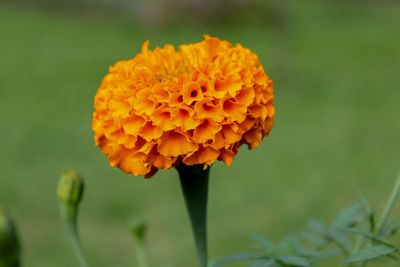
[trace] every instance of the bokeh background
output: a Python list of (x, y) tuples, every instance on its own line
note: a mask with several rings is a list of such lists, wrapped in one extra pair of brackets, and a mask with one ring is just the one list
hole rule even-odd
[[(59, 176), (65, 169), (76, 169), (86, 177), (86, 192), (81, 207), (80, 226), (83, 242), (92, 266), (133, 266), (135, 260), (134, 245), (127, 228), (131, 216), (143, 215), (149, 222), (149, 251), (151, 266), (174, 267), (193, 267), (195, 258), (190, 228), (175, 170), (162, 171), (150, 180), (130, 176), (110, 167), (104, 155), (94, 145), (91, 123), (94, 95), (109, 66), (119, 60), (135, 57), (144, 41), (151, 40), (151, 47), (200, 41), (205, 33), (243, 45), (257, 52), (267, 73), (274, 81), (276, 105), (276, 124), (270, 136), (253, 152), (243, 147), (230, 168), (218, 163), (212, 167), (209, 204), (209, 250), (211, 258), (219, 258), (235, 252), (252, 251), (251, 233), (259, 233), (278, 241), (288, 232), (302, 230), (309, 218), (319, 218), (327, 222), (341, 209), (358, 197), (356, 191), (363, 191), (378, 208), (382, 207), (400, 167), (400, 1), (381, 1), (254, 0), (172, 0), (168, 1), (78, 0), (3, 0), (0, 4), (0, 203), (9, 210), (17, 222), (23, 243), (25, 267), (71, 267), (76, 263), (59, 219), (55, 191)], [(323, 265), (338, 266), (338, 262)], [(399, 215), (399, 205), (394, 212)]]

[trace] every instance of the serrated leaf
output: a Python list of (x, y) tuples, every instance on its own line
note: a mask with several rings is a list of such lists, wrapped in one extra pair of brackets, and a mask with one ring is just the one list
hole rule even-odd
[(249, 260), (268, 259), (270, 258), (264, 255), (252, 253), (241, 253), (239, 254), (234, 254), (222, 259), (218, 260), (214, 265), (214, 267), (224, 266), (222, 265), (231, 262)]
[(257, 234), (252, 235), (252, 237), (254, 240), (258, 242), (259, 246), (256, 247), (266, 251), (270, 253), (274, 253), (275, 249), (275, 247), (274, 243), (267, 238)]
[(381, 230), (379, 234), (382, 236), (390, 236), (395, 234), (400, 227), (400, 221), (398, 220), (394, 222), (384, 227), (385, 228)]
[(302, 257), (294, 256), (279, 256), (278, 258), (277, 256), (277, 260), (282, 263), (287, 265), (294, 266), (302, 267), (306, 267), (310, 266), (310, 264), (308, 260)]
[(389, 247), (396, 248), (395, 246), (384, 239), (376, 235), (358, 228), (357, 228), (344, 227), (339, 229), (350, 233), (361, 235), (371, 240), (382, 244)]
[(344, 252), (348, 253), (351, 247), (351, 241), (347, 235), (337, 230), (330, 230), (327, 236), (333, 240)]
[(258, 260), (251, 263), (246, 266), (247, 267), (272, 267), (274, 265), (275, 261), (273, 259), (269, 259), (267, 260)]
[(324, 224), (324, 223), (319, 220), (315, 220), (315, 219), (313, 220), (309, 220), (307, 224), (308, 228), (314, 231), (319, 233), (323, 233), (323, 234), (327, 232), (328, 230), (328, 229)]
[(378, 258), (380, 257), (389, 255), (396, 251), (396, 249), (382, 245), (375, 245), (364, 249), (362, 249), (348, 257), (343, 263), (344, 264), (359, 262), (365, 261)]
[(320, 253), (316, 251), (314, 251), (310, 249), (301, 243), (302, 242), (297, 241), (293, 244), (293, 248), (296, 253), (302, 256), (312, 257), (316, 257), (319, 256)]
[(340, 255), (342, 254), (341, 250), (337, 249), (331, 249), (331, 250), (320, 252), (318, 256), (312, 258), (311, 261), (312, 262), (314, 262), (326, 259), (331, 257), (335, 257)]
[(341, 212), (339, 214), (334, 221), (332, 225), (332, 228), (343, 227), (352, 226), (357, 220), (358, 214), (359, 216), (362, 210), (362, 203), (360, 202), (356, 202), (345, 209)]

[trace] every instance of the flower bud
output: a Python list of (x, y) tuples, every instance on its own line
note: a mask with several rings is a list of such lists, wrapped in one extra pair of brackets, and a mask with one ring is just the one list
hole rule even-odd
[(4, 210), (0, 206), (0, 267), (15, 267), (19, 266), (20, 247), (17, 236), (15, 227), (12, 221), (6, 214)]
[(144, 219), (140, 217), (133, 219), (130, 224), (130, 228), (131, 232), (136, 240), (143, 242), (145, 238), (147, 225)]
[(58, 194), (58, 198), (66, 204), (75, 205), (79, 204), (83, 194), (84, 185), (82, 177), (74, 171), (65, 171), (62, 175), (59, 182), (57, 194)]

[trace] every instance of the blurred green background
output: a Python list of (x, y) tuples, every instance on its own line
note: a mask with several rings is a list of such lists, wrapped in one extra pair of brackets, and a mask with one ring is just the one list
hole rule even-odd
[[(8, 208), (17, 222), (23, 242), (25, 267), (68, 267), (77, 265), (59, 219), (55, 190), (60, 174), (67, 169), (76, 169), (86, 177), (86, 190), (81, 210), (80, 223), (83, 242), (92, 266), (132, 266), (135, 259), (134, 245), (126, 227), (131, 216), (144, 215), (149, 223), (149, 250), (151, 266), (195, 266), (195, 257), (190, 228), (175, 170), (161, 171), (151, 180), (130, 176), (110, 167), (105, 156), (94, 145), (91, 123), (94, 95), (109, 66), (119, 60), (135, 57), (145, 40), (151, 40), (151, 47), (200, 41), (205, 33), (243, 45), (257, 52), (267, 73), (274, 81), (276, 105), (276, 124), (270, 136), (254, 152), (242, 148), (230, 168), (219, 162), (212, 167), (209, 204), (209, 250), (211, 258), (220, 258), (232, 253), (252, 251), (251, 233), (259, 233), (278, 241), (289, 231), (302, 230), (308, 218), (319, 218), (327, 222), (341, 209), (357, 197), (357, 189), (369, 195), (377, 208), (382, 207), (400, 167), (400, 34), (400, 1), (271, 1), (161, 1), (139, 2), (87, 1), (5, 0), (0, 3), (0, 128), (0, 203)], [(394, 212), (399, 214), (400, 206)]]

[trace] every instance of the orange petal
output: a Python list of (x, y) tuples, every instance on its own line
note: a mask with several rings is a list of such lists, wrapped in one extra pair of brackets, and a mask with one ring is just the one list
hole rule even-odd
[(221, 125), (212, 120), (206, 119), (194, 130), (193, 136), (193, 140), (197, 142), (197, 143), (201, 143), (215, 138), (216, 133), (221, 129)]
[(191, 83), (186, 84), (183, 89), (183, 101), (188, 105), (189, 105), (196, 101), (203, 99), (203, 96), (202, 91), (198, 83), (194, 82), (189, 82)]
[(254, 90), (252, 87), (248, 87), (243, 89), (242, 89), (236, 97), (238, 103), (244, 105), (244, 106), (248, 106), (253, 103), (255, 96)]
[(147, 115), (153, 114), (152, 113), (154, 109), (155, 105), (155, 104), (152, 98), (152, 92), (149, 90), (140, 90), (136, 95), (136, 99), (135, 97), (133, 105), (138, 114), (139, 113), (143, 113)]
[(115, 99), (111, 99), (110, 101), (109, 99), (108, 107), (112, 117), (124, 117), (128, 115), (130, 110), (130, 107), (129, 103), (126, 102), (121, 100)]
[(236, 73), (237, 74), (233, 74), (226, 76), (228, 77), (218, 77), (214, 79), (214, 93), (215, 91), (217, 97), (221, 97), (227, 94), (227, 93), (232, 97), (236, 96), (236, 92), (240, 90), (242, 86), (242, 83), (240, 75)]
[(263, 136), (262, 133), (261, 129), (257, 128), (253, 129), (243, 135), (245, 141), (248, 145), (249, 149), (253, 149), (257, 147), (261, 142)]
[(221, 130), (215, 136), (215, 138), (211, 140), (204, 144), (205, 146), (209, 146), (213, 147), (213, 148), (218, 150), (224, 147), (225, 145), (225, 140)]
[(147, 122), (141, 129), (139, 133), (139, 135), (143, 137), (146, 141), (149, 141), (161, 137), (162, 133), (162, 131), (160, 127), (156, 126), (153, 125), (152, 122)]
[(140, 176), (148, 174), (150, 172), (151, 168), (150, 164), (146, 163), (143, 158), (143, 155), (137, 154), (133, 154), (128, 156), (123, 158), (123, 159), (117, 166), (126, 173), (131, 173), (136, 176)]
[(158, 168), (163, 169), (167, 169), (171, 168), (172, 164), (176, 161), (176, 158), (169, 158), (162, 155), (158, 152), (156, 148), (152, 148), (154, 149), (149, 153), (148, 160), (152, 165)]
[(159, 126), (163, 131), (167, 131), (171, 130), (175, 128), (175, 126), (171, 118), (172, 118), (171, 113), (171, 109), (169, 108), (161, 108), (152, 113), (151, 116), (150, 116), (153, 122), (153, 124)]
[(220, 154), (218, 150), (214, 149), (211, 147), (200, 147), (199, 150), (198, 150), (188, 157), (187, 157), (183, 159), (183, 163), (187, 165), (203, 164), (207, 164), (209, 165), (217, 159), (219, 155)]
[(222, 133), (224, 137), (226, 145), (227, 144), (232, 144), (237, 142), (241, 140), (242, 136), (241, 130), (235, 124), (231, 124), (229, 125), (224, 125), (222, 129)]
[(232, 163), (233, 160), (235, 156), (235, 154), (234, 152), (230, 150), (225, 150), (225, 149), (220, 152), (219, 160), (220, 159), (229, 167)]
[(150, 179), (151, 178), (157, 173), (159, 169), (154, 167), (152, 167), (150, 171), (151, 172), (149, 172), (145, 175), (143, 176), (147, 179)]
[(140, 130), (143, 125), (144, 125), (146, 120), (143, 117), (135, 115), (131, 115), (130, 117), (125, 119), (122, 126), (124, 130), (125, 133), (131, 135), (136, 136)]
[(201, 119), (204, 118), (210, 118), (216, 122), (220, 122), (224, 119), (224, 115), (223, 115), (219, 106), (218, 100), (214, 99), (215, 100), (208, 99), (204, 99), (202, 100), (197, 102), (195, 105), (194, 109), (197, 114), (197, 117)]
[(197, 79), (197, 83), (198, 83), (203, 94), (203, 96), (207, 96), (211, 94), (211, 89), (212, 85), (210, 79), (204, 76), (202, 76)]
[(267, 85), (268, 81), (269, 80), (267, 75), (265, 73), (262, 67), (260, 65), (260, 69), (254, 74), (253, 78), (256, 84), (257, 83), (259, 85), (263, 85), (263, 86)]
[(184, 134), (173, 131), (168, 131), (170, 132), (165, 132), (159, 141), (157, 149), (159, 153), (167, 157), (176, 157), (190, 153), (195, 151), (198, 149), (198, 145), (192, 141), (191, 141), (189, 137)]
[(222, 111), (226, 117), (231, 118), (231, 120), (239, 123), (245, 120), (247, 108), (245, 106), (238, 103), (233, 100), (235, 99), (229, 98), (225, 98), (222, 103)]
[(245, 132), (246, 132), (251, 129), (257, 120), (257, 119), (250, 116), (247, 116), (245, 120), (239, 125), (241, 129)]
[(265, 136), (269, 135), (269, 134), (272, 129), (274, 124), (274, 120), (272, 119), (267, 119), (264, 125), (263, 131), (263, 135)]
[(255, 104), (248, 108), (248, 112), (252, 117), (256, 118), (260, 118), (263, 120), (265, 120), (268, 114), (267, 113), (268, 111), (266, 106), (264, 105), (259, 104)]
[(213, 38), (209, 36), (205, 36), (206, 40), (204, 41), (205, 45), (205, 48), (207, 56), (211, 59), (212, 59), (217, 55), (219, 47), (220, 40), (217, 38)]
[(169, 99), (168, 102), (170, 106), (181, 106), (183, 102), (183, 97), (181, 93), (179, 93), (175, 92), (177, 93), (172, 93), (169, 95)]
[(193, 110), (190, 108), (183, 106), (179, 107), (176, 107), (173, 111), (173, 115), (174, 119), (173, 120), (174, 124), (178, 127), (181, 127), (183, 131), (191, 130), (196, 128), (199, 124), (199, 120), (195, 117), (193, 115)]

